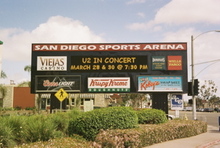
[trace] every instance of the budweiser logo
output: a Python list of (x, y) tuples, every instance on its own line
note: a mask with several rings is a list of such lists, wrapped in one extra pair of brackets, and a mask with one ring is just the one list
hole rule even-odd
[(74, 85), (75, 82), (74, 81), (66, 82), (51, 82), (48, 80), (44, 80), (43, 85), (45, 87), (53, 87), (62, 86), (66, 86), (70, 87)]

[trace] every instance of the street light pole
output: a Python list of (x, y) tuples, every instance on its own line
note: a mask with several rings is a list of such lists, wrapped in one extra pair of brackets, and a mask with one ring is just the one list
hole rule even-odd
[(197, 120), (196, 113), (196, 99), (194, 93), (194, 39), (192, 34), (191, 39), (191, 67), (192, 65), (191, 69), (192, 75), (191, 73), (192, 77), (192, 84), (191, 82), (192, 86), (191, 88), (192, 90), (191, 89), (192, 94), (193, 108), (193, 119), (196, 120)]
[(196, 113), (196, 100), (194, 90), (194, 82), (195, 78), (194, 73), (194, 64), (195, 66), (194, 61), (194, 40), (198, 37), (206, 33), (211, 32), (220, 32), (220, 30), (210, 30), (212, 31), (207, 31), (200, 34), (194, 38), (192, 34), (191, 39), (191, 69), (192, 75), (191, 73), (192, 77), (192, 83), (191, 83), (192, 85), (191, 90), (192, 94), (193, 108), (193, 119), (196, 120), (197, 120)]

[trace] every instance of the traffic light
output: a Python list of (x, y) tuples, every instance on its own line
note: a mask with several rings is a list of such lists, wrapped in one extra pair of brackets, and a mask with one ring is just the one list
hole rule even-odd
[(193, 104), (193, 100), (191, 99), (189, 99), (188, 102), (188, 104)]
[(199, 93), (199, 83), (198, 79), (194, 79), (194, 95), (198, 95)]
[(188, 82), (188, 96), (192, 96), (192, 82)]

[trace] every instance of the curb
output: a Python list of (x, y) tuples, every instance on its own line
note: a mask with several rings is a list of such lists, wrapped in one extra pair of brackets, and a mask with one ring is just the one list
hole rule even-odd
[(215, 146), (219, 146), (220, 148), (220, 140), (215, 140), (215, 141), (207, 143), (208, 144), (204, 144), (197, 147), (198, 148), (212, 148), (215, 144)]

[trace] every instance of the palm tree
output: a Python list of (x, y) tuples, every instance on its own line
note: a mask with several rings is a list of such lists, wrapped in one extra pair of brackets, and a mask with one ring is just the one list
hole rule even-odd
[[(27, 65), (24, 67), (24, 71), (28, 71), (26, 72), (31, 73), (31, 65)], [(28, 85), (30, 86), (30, 81)]]
[(27, 65), (24, 67), (24, 71), (26, 71), (30, 73), (31, 71), (31, 65)]
[(24, 67), (24, 71), (27, 71), (29, 74), (31, 71), (31, 65), (27, 65)]
[(2, 79), (7, 78), (7, 75), (6, 74), (2, 69), (1, 73), (0, 78), (4, 78)]

